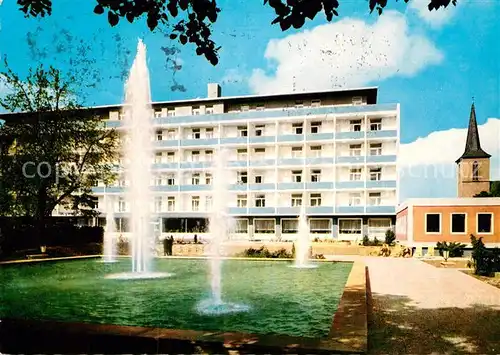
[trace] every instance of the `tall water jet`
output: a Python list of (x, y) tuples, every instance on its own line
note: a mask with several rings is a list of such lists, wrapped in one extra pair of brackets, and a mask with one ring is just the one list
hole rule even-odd
[(227, 213), (227, 201), (229, 201), (229, 187), (227, 183), (227, 152), (223, 150), (219, 150), (216, 155), (215, 163), (212, 174), (213, 178), (212, 197), (212, 209), (209, 219), (209, 231), (211, 239), (208, 250), (210, 287), (211, 294), (209, 299), (200, 302), (197, 308), (199, 313), (214, 315), (246, 311), (250, 308), (248, 306), (231, 303), (227, 303), (222, 300), (222, 267), (223, 245), (228, 239), (230, 224), (230, 218)]
[(105, 196), (105, 205), (106, 221), (106, 225), (104, 235), (104, 246), (103, 251), (104, 257), (103, 262), (116, 262), (116, 246), (115, 237), (116, 227), (114, 215), (114, 199), (109, 197)]
[(294, 267), (299, 268), (313, 268), (318, 266), (309, 262), (310, 250), (311, 247), (309, 227), (306, 213), (306, 209), (305, 204), (302, 204), (298, 221), (298, 232), (296, 241), (295, 256), (295, 263)]
[(153, 161), (153, 116), (151, 102), (149, 71), (147, 66), (146, 47), (140, 39), (137, 48), (137, 53), (131, 68), (128, 79), (125, 85), (124, 125), (126, 130), (125, 148), (123, 154), (126, 158), (125, 175), (129, 185), (127, 189), (127, 200), (129, 204), (130, 230), (132, 241), (132, 273), (113, 275), (107, 277), (124, 279), (135, 278), (153, 278), (169, 276), (172, 274), (150, 272), (150, 262), (152, 258), (152, 250), (154, 243), (154, 233), (152, 223), (152, 215), (150, 203), (152, 199), (152, 195), (150, 187), (152, 176), (151, 168)]

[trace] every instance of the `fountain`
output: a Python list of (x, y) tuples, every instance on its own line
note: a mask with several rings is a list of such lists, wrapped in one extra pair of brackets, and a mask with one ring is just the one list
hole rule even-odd
[(151, 138), (153, 134), (153, 118), (151, 104), (149, 73), (146, 60), (146, 47), (143, 42), (139, 40), (136, 57), (133, 62), (125, 88), (125, 125), (127, 133), (127, 137), (124, 155), (129, 160), (126, 169), (126, 176), (129, 183), (127, 194), (127, 199), (130, 205), (130, 224), (132, 239), (132, 272), (118, 275), (108, 275), (112, 278), (154, 278), (171, 276), (167, 273), (154, 273), (150, 271), (150, 263), (152, 258), (151, 247), (153, 243), (154, 233), (152, 226), (152, 214), (150, 210), (150, 202), (152, 198), (150, 187), (152, 178), (151, 167), (153, 160), (153, 144)]
[(302, 205), (298, 221), (298, 233), (296, 246), (295, 251), (295, 264), (291, 266), (298, 268), (314, 268), (318, 266), (309, 262), (309, 255), (311, 246), (309, 233), (309, 229), (308, 222), (306, 214), (306, 209), (304, 203)]
[(104, 248), (103, 252), (104, 256), (103, 262), (109, 263), (116, 262), (116, 250), (115, 245), (114, 235), (116, 231), (116, 227), (114, 215), (114, 200), (109, 198), (105, 196), (106, 225), (104, 236)]
[(227, 241), (230, 227), (230, 218), (227, 214), (227, 201), (229, 201), (226, 171), (227, 161), (227, 154), (224, 150), (219, 150), (216, 157), (213, 175), (213, 198), (212, 210), (209, 222), (209, 232), (211, 236), (210, 246), (208, 251), (210, 267), (210, 280), (211, 294), (210, 298), (199, 303), (197, 309), (199, 313), (214, 315), (246, 311), (250, 308), (245, 305), (223, 302), (222, 297), (222, 279), (221, 275), (222, 263), (222, 253), (223, 243)]

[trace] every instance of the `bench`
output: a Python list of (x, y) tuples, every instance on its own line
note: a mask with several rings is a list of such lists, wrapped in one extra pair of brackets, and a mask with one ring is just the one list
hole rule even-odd
[(48, 257), (48, 254), (28, 254), (30, 255), (26, 255), (27, 260), (28, 259), (32, 259), (43, 258)]

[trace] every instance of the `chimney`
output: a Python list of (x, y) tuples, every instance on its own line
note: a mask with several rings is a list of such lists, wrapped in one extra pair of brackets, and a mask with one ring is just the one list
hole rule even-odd
[(216, 98), (221, 97), (221, 87), (216, 83), (209, 83), (208, 86), (208, 98)]

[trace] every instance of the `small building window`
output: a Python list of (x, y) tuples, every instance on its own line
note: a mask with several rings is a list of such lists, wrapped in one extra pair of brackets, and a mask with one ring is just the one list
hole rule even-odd
[(237, 195), (237, 207), (240, 208), (246, 208), (247, 206), (247, 195)]
[(247, 137), (248, 135), (248, 130), (247, 126), (238, 126), (238, 136), (241, 137)]
[(319, 170), (312, 170), (311, 173), (311, 182), (320, 182), (321, 176), (321, 170), (317, 169)]
[(212, 207), (213, 205), (213, 201), (212, 196), (206, 196), (205, 201), (205, 208), (208, 212)]
[(265, 207), (265, 195), (257, 195), (255, 198), (255, 207)]
[(256, 175), (255, 178), (255, 182), (256, 184), (260, 184), (263, 183), (263, 176), (261, 175)]
[(310, 196), (310, 206), (312, 207), (316, 207), (321, 206), (322, 201), (321, 194), (322, 193), (312, 193)]
[(263, 104), (257, 104), (256, 109), (257, 111), (261, 111), (265, 110), (265, 105)]
[(320, 133), (321, 127), (321, 122), (312, 122), (311, 125), (311, 134), (315, 134)]
[(370, 168), (370, 181), (380, 181), (381, 179), (381, 173), (382, 169), (380, 168)]
[(161, 118), (162, 116), (162, 111), (160, 110), (155, 110), (154, 113), (154, 117), (157, 118)]
[(262, 136), (264, 135), (265, 127), (264, 125), (257, 125), (259, 126), (255, 126), (255, 136)]
[(425, 220), (426, 224), (425, 226), (425, 230), (427, 234), (440, 234), (441, 232), (441, 214), (435, 213), (428, 213), (430, 214), (426, 214)]
[(192, 211), (199, 211), (200, 203), (200, 197), (198, 196), (193, 196), (191, 201), (192, 207)]
[(248, 182), (248, 175), (246, 171), (239, 171), (241, 172), (237, 172), (237, 177), (238, 183), (243, 184), (247, 184)]
[(200, 151), (192, 151), (191, 154), (191, 161), (196, 162), (200, 161)]
[(302, 171), (300, 170), (295, 170), (297, 171), (292, 171), (292, 181), (296, 183), (298, 183), (302, 182)]
[(349, 206), (360, 206), (361, 204), (361, 193), (350, 193), (349, 196)]
[(167, 178), (167, 185), (171, 186), (175, 185), (175, 176), (173, 175), (169, 175)]
[(167, 210), (170, 211), (175, 211), (175, 197), (171, 196), (170, 195), (167, 199)]
[(464, 213), (452, 213), (451, 216), (451, 232), (455, 234), (465, 234), (466, 232), (466, 214)]
[(321, 105), (321, 100), (317, 99), (315, 100), (311, 100), (311, 107), (320, 107)]
[(353, 144), (349, 146), (349, 155), (352, 156), (361, 156), (362, 145), (360, 144)]
[(322, 150), (322, 146), (311, 146), (310, 149), (312, 157), (321, 157)]
[(295, 108), (303, 108), (304, 106), (304, 105), (303, 101), (296, 101), (295, 106)]
[(176, 131), (174, 130), (168, 130), (167, 133), (167, 139), (175, 139), (176, 135)]
[(353, 181), (359, 181), (361, 180), (362, 170), (361, 168), (351, 168), (350, 171), (350, 176), (349, 174), (350, 179), (348, 180)]
[(192, 134), (191, 132), (192, 138), (193, 139), (200, 139), (201, 137), (200, 129), (192, 129)]
[(250, 108), (249, 105), (242, 105), (241, 107), (241, 111), (244, 112), (249, 111)]
[(174, 108), (170, 108), (168, 109), (167, 110), (167, 117), (174, 117), (175, 115), (175, 110)]
[(167, 162), (174, 162), (175, 160), (175, 152), (167, 152)]
[(294, 207), (300, 207), (302, 204), (302, 194), (292, 194), (291, 199), (291, 206)]
[(213, 138), (214, 134), (214, 129), (212, 128), (206, 128), (205, 131), (205, 137), (208, 139)]
[(266, 158), (265, 157), (265, 148), (255, 148), (254, 151), (255, 154), (255, 158), (262, 159)]
[(302, 134), (303, 134), (303, 124), (301, 123), (296, 123), (298, 124), (293, 124), (293, 129), (294, 133), (299, 135)]
[(155, 155), (155, 163), (158, 164), (162, 163), (162, 159), (163, 155), (161, 152), (157, 152)]
[(205, 151), (205, 160), (208, 161), (212, 161), (213, 159), (213, 151), (209, 150)]
[(247, 149), (238, 149), (237, 152), (237, 159), (240, 161), (247, 160), (247, 158), (248, 154)]
[(213, 106), (206, 106), (205, 111), (206, 114), (213, 114), (214, 112)]
[(350, 122), (350, 126), (351, 132), (359, 132), (361, 131), (362, 121), (360, 120), (351, 120)]
[(292, 147), (292, 158), (298, 158), (302, 157), (302, 147)]
[(156, 133), (156, 137), (158, 141), (162, 141), (163, 139), (163, 131), (161, 130), (157, 130)]
[(382, 121), (379, 117), (378, 119), (370, 119), (370, 130), (373, 131), (380, 131), (382, 128)]
[(207, 185), (211, 185), (212, 183), (212, 174), (210, 173), (205, 173), (205, 184)]
[(493, 232), (493, 224), (492, 213), (478, 213), (477, 216), (477, 233), (486, 234), (492, 234)]
[(369, 193), (369, 204), (372, 206), (377, 206), (381, 205), (381, 193), (379, 192), (371, 192), (373, 193)]
[(191, 178), (192, 185), (199, 185), (200, 183), (200, 175), (199, 173), (195, 173), (193, 174), (192, 175), (192, 180)]
[(200, 108), (198, 107), (193, 107), (192, 112), (193, 115), (200, 115)]
[(154, 208), (155, 212), (162, 212), (163, 210), (163, 198), (160, 196), (156, 196), (155, 199), (155, 204)]
[(382, 155), (382, 143), (373, 143), (371, 144), (370, 145), (370, 155), (373, 156), (378, 156)]
[(472, 180), (475, 181), (479, 181), (479, 165), (477, 161), (475, 161), (473, 162), (472, 171)]

